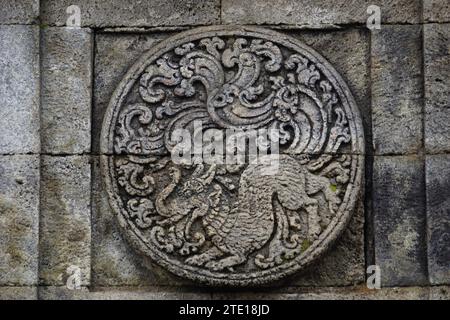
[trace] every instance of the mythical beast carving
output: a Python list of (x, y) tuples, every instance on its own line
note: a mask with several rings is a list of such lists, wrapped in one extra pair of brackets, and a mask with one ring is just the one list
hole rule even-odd
[[(351, 94), (340, 77), (320, 55), (294, 39), (266, 30), (250, 28), (216, 27), (193, 30), (176, 36), (151, 49), (130, 70), (114, 94), (104, 121), (102, 136), (102, 161), (111, 205), (117, 214), (126, 234), (139, 250), (176, 274), (211, 284), (241, 285), (261, 283), (280, 278), (302, 268), (323, 252), (345, 227), (355, 203), (361, 183), (363, 140), (361, 120)], [(275, 139), (279, 148), (275, 149), (256, 143), (256, 152), (267, 152), (256, 160), (243, 163), (206, 163), (198, 160), (188, 163), (175, 163), (171, 157), (180, 141), (175, 134), (180, 128), (194, 137), (209, 129), (222, 130), (237, 129), (244, 133), (253, 130), (271, 129), (277, 132)], [(196, 129), (196, 122), (202, 122), (201, 130)], [(277, 170), (267, 175), (275, 163)]]

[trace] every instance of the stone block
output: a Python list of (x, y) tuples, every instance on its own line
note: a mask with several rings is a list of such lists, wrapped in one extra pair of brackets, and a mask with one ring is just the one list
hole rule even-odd
[(43, 28), (42, 35), (42, 90), (41, 113), (41, 148), (43, 153), (62, 154), (86, 153), (90, 151), (91, 138), (90, 134), (91, 128), (92, 75), (93, 63), (93, 34), (89, 29), (73, 28), (52, 28)]
[(350, 24), (366, 24), (366, 20), (370, 16), (367, 12), (368, 5), (376, 5), (380, 7), (381, 11), (381, 18), (383, 23), (416, 23), (420, 22), (421, 10), (421, 4), (419, 0), (402, 0), (398, 1), (380, 0), (360, 0), (336, 3), (338, 2), (322, 0), (318, 1), (296, 0), (251, 0), (247, 1), (231, 0), (222, 0), (222, 22), (226, 24), (282, 24), (305, 25)]
[(422, 146), (423, 98), (422, 90), (423, 85), (422, 76), (422, 26), (416, 25), (386, 26), (372, 33), (371, 56), (372, 96), (372, 121), (373, 143), (374, 152), (379, 155), (410, 154), (417, 153)]
[(37, 300), (37, 287), (0, 287), (0, 300)]
[(450, 300), (450, 287), (448, 286), (432, 286), (434, 287), (430, 287), (430, 295), (429, 299), (432, 300)]
[(0, 25), (0, 68), (0, 154), (27, 153), (38, 153), (40, 149), (39, 124), (39, 98), (40, 94), (39, 57), (39, 27), (26, 25)]
[(0, 12), (0, 24), (36, 24), (39, 16), (39, 0), (0, 0), (0, 6), (2, 9)]
[(38, 260), (39, 197), (39, 157), (35, 155), (13, 155), (9, 156), (0, 156), (0, 271), (0, 286), (32, 286), (37, 284)]
[(427, 210), (427, 227), (428, 269), (430, 281), (432, 285), (445, 284), (450, 284), (450, 155), (426, 155), (426, 188)]
[(80, 276), (80, 285), (90, 285), (91, 228), (90, 195), (91, 169), (88, 156), (68, 156), (64, 157), (48, 156), (43, 156), (41, 174), (41, 211), (40, 234), (40, 285), (65, 285), (71, 275)]
[(448, 0), (423, 0), (423, 17), (425, 22), (450, 22), (450, 4)]
[(450, 24), (426, 24), (424, 27), (424, 51), (425, 105), (425, 146), (428, 153), (450, 152), (450, 48)]
[[(218, 24), (220, 17), (220, 0), (195, 1), (189, 0), (166, 0), (134, 1), (126, 2), (114, 0), (98, 0), (94, 1), (80, 0), (76, 2), (80, 10), (81, 26), (96, 27), (135, 27), (166, 26), (197, 25)], [(70, 0), (43, 0), (41, 3), (41, 18), (46, 25), (67, 26), (67, 19), (72, 15), (66, 12), (69, 6), (75, 4)]]
[(383, 287), (424, 285), (428, 283), (427, 279), (426, 244), (425, 231), (426, 227), (424, 171), (422, 159), (415, 156), (378, 156), (374, 158), (373, 177), (373, 188), (372, 192), (375, 248), (375, 262), (381, 269), (381, 281)]
[(84, 288), (77, 290), (70, 290), (65, 287), (41, 287), (39, 291), (39, 299), (46, 300), (207, 300), (211, 298), (211, 294), (200, 292), (193, 292), (175, 291), (168, 289), (162, 290), (154, 287), (148, 288), (113, 288), (109, 287), (103, 288), (98, 288), (91, 290)]
[(251, 292), (247, 291), (239, 292), (235, 292), (213, 293), (213, 299), (222, 300), (426, 300), (429, 296), (429, 288), (423, 287), (386, 288), (378, 289), (369, 289), (362, 285), (360, 286), (332, 287), (316, 288), (288, 288), (271, 292)]

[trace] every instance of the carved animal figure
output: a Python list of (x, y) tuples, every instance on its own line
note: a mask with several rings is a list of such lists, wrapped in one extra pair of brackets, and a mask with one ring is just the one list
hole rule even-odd
[[(317, 235), (320, 231), (317, 200), (309, 197), (308, 192), (312, 194), (323, 191), (326, 198), (333, 203), (339, 203), (338, 197), (327, 190), (329, 184), (325, 178), (310, 174), (307, 169), (296, 160), (288, 155), (279, 155), (279, 162), (272, 162), (270, 156), (263, 158), (256, 164), (250, 164), (242, 174), (240, 180), (239, 200), (237, 207), (225, 215), (215, 210), (207, 217), (203, 218), (204, 226), (208, 231), (215, 246), (205, 252), (186, 259), (187, 263), (194, 265), (203, 265), (215, 271), (231, 267), (245, 262), (250, 254), (266, 245), (274, 234), (276, 225), (274, 200), (279, 201), (282, 207), (291, 210), (297, 210), (304, 207), (309, 215), (309, 231)], [(216, 259), (226, 255), (223, 259)]]

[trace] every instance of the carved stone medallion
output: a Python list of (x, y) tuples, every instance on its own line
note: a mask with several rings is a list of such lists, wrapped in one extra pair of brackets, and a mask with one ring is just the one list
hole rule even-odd
[[(111, 207), (117, 215), (122, 231), (138, 251), (177, 275), (211, 285), (255, 285), (279, 279), (300, 270), (318, 258), (343, 231), (351, 215), (360, 192), (362, 182), (364, 139), (359, 111), (347, 86), (331, 65), (314, 50), (295, 39), (283, 34), (259, 28), (219, 26), (196, 29), (181, 33), (162, 42), (144, 54), (127, 73), (112, 96), (102, 127), (102, 168)], [(200, 134), (209, 129), (222, 130), (238, 129), (244, 132), (263, 129), (273, 129), (278, 147), (257, 162), (208, 164), (201, 161), (176, 163), (171, 155), (178, 141), (173, 134), (181, 128), (194, 136), (199, 134), (194, 125), (196, 121), (202, 124)], [(276, 154), (278, 163), (276, 172), (268, 175), (263, 173), (271, 163), (265, 160)]]

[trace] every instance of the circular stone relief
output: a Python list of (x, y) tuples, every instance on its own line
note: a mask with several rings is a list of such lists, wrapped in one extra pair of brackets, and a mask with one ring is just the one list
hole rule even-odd
[[(219, 26), (200, 28), (178, 34), (160, 43), (144, 54), (127, 73), (112, 96), (102, 127), (102, 170), (111, 206), (117, 215), (121, 230), (138, 251), (163, 267), (180, 276), (211, 285), (255, 285), (279, 279), (300, 270), (318, 258), (343, 231), (355, 207), (362, 183), (364, 139), (360, 115), (349, 89), (331, 65), (315, 51), (292, 37), (260, 28)], [(202, 157), (221, 132), (226, 139), (244, 134), (243, 149), (225, 139), (224, 153), (213, 152), (215, 159), (227, 158), (221, 162), (204, 161)], [(174, 154), (180, 155), (180, 144), (184, 148), (192, 141), (201, 143), (183, 154), (194, 157), (175, 162)], [(262, 143), (259, 135), (254, 149), (249, 148), (251, 141), (245, 133), (270, 132)], [(245, 154), (242, 161), (230, 161), (225, 155)], [(212, 129), (216, 138), (205, 139), (206, 133)], [(255, 160), (252, 154), (261, 155)]]

